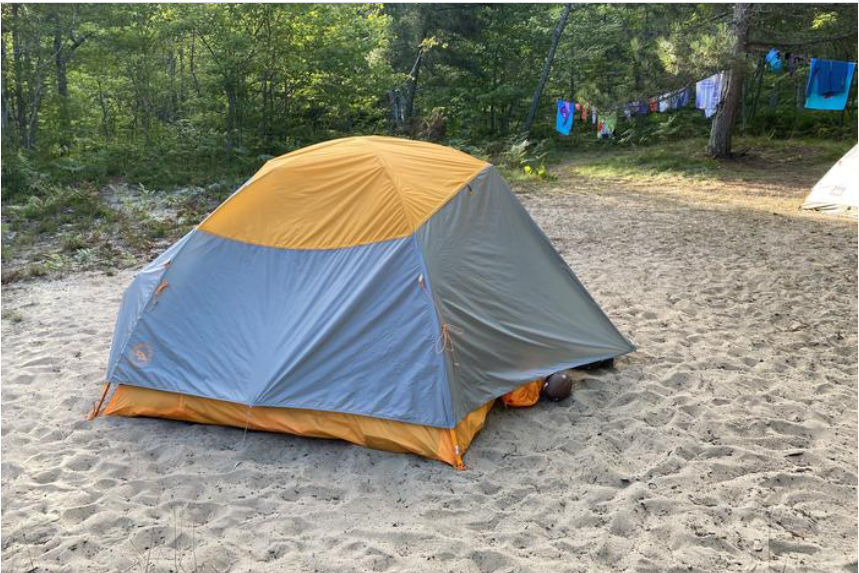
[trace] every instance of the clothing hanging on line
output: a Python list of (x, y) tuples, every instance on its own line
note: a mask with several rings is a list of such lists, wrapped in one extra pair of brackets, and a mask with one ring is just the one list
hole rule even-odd
[(696, 83), (696, 107), (705, 111), (705, 117), (709, 118), (716, 113), (718, 106), (721, 103), (724, 75), (722, 71)]
[(556, 122), (555, 126), (557, 131), (563, 135), (568, 136), (570, 133), (573, 123), (574, 117), (573, 106), (571, 102), (560, 100), (558, 99), (556, 109)]
[(765, 60), (769, 65), (773, 72), (779, 72), (782, 68), (782, 62), (780, 52), (776, 48), (772, 48), (765, 57)]
[(785, 59), (787, 63), (788, 72), (790, 77), (794, 76), (800, 63), (806, 61), (807, 57), (796, 54), (788, 53), (785, 54)]
[(843, 110), (846, 105), (855, 70), (855, 63), (812, 58), (806, 91), (806, 100), (805, 105), (807, 109), (830, 110)]
[(688, 106), (690, 101), (691, 97), (690, 93), (691, 91), (689, 87), (685, 87), (680, 90), (674, 92), (672, 103), (672, 109), (679, 109)]
[(613, 112), (611, 113), (604, 113), (599, 115), (598, 138), (603, 139), (607, 139), (614, 136), (617, 120), (617, 114)]
[(830, 97), (846, 90), (846, 83), (849, 67), (849, 63), (844, 61), (828, 60), (812, 58), (809, 74), (809, 81), (807, 87), (807, 96), (811, 96), (813, 92), (824, 97)]

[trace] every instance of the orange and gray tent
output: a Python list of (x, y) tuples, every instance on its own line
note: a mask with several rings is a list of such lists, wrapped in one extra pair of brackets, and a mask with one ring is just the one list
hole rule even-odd
[(492, 165), (445, 146), (387, 137), (354, 137), (322, 143), (273, 159), (200, 224), (141, 271), (125, 293), (113, 337), (106, 380), (116, 390), (104, 410), (105, 415), (157, 417), (344, 440), (378, 449), (415, 453), (463, 468), (462, 455), (482, 426), (495, 399), (557, 371), (612, 358), (633, 350), (564, 262)]

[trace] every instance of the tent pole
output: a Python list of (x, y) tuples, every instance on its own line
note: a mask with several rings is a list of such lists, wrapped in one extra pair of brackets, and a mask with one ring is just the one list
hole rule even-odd
[(107, 395), (110, 388), (110, 382), (104, 384), (103, 391), (99, 400), (95, 405), (88, 416), (88, 420), (94, 420), (99, 414)]

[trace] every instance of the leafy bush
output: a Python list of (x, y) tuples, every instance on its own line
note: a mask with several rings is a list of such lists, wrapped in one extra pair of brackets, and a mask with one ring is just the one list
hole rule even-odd
[(2, 165), (2, 190), (0, 194), (4, 203), (17, 200), (29, 193), (33, 185), (40, 179), (40, 175), (31, 164), (29, 158), (22, 150), (4, 149)]
[(547, 159), (549, 155), (549, 140), (541, 140), (535, 144), (526, 139), (513, 141), (501, 155), (501, 165), (515, 172), (520, 172), (527, 176), (537, 177), (543, 179), (548, 177)]

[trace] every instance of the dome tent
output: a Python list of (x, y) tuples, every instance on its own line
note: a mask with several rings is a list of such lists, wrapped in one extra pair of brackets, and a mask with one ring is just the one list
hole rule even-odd
[(634, 350), (597, 305), (491, 165), (456, 150), (432, 144), (387, 137), (354, 137), (322, 143), (273, 159), (198, 226), (141, 271), (125, 293), (114, 333), (105, 381), (116, 389), (104, 411), (105, 415), (158, 417), (345, 440), (374, 448), (415, 453), (463, 468), (462, 457), (496, 398), (559, 370), (609, 359)]

